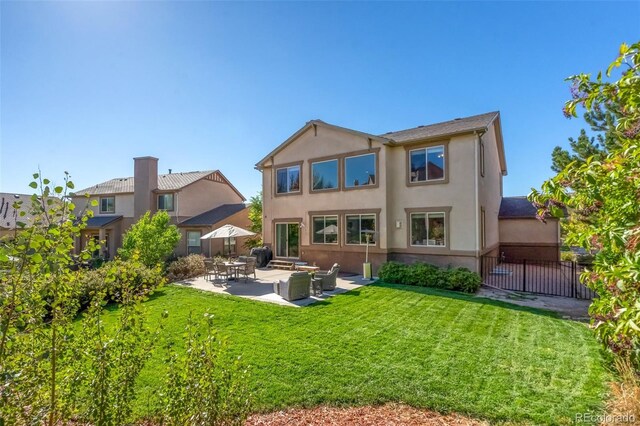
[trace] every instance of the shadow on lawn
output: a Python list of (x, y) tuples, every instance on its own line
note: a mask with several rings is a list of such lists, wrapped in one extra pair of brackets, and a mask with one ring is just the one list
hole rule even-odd
[[(537, 308), (528, 307), (478, 296), (471, 294), (462, 293), (451, 291), (426, 287), (387, 283), (382, 281), (377, 281), (367, 286), (369, 287), (375, 287), (390, 288), (398, 290), (407, 291), (423, 294), (432, 295), (486, 305), (499, 307), (516, 311), (526, 312), (537, 315), (560, 319), (562, 318), (560, 314), (553, 311)], [(351, 292), (343, 294), (346, 295)]]

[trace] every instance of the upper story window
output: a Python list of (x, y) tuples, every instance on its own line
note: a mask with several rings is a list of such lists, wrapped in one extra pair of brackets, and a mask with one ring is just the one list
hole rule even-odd
[(282, 194), (300, 192), (300, 165), (296, 165), (294, 166), (279, 168), (276, 171), (276, 194)]
[(115, 213), (115, 198), (114, 196), (110, 196), (108, 197), (101, 197), (100, 200), (100, 213)]
[(374, 152), (369, 154), (360, 155), (345, 158), (345, 188), (351, 188), (374, 185), (376, 184), (376, 155)]
[(365, 245), (368, 237), (370, 244), (375, 244), (376, 220), (376, 214), (358, 214), (356, 215), (345, 215), (346, 229), (346, 244), (351, 245)]
[(419, 212), (417, 213), (411, 213), (410, 217), (411, 223), (411, 245), (416, 246), (421, 246), (444, 247), (446, 239), (445, 212), (433, 212), (423, 213)]
[(158, 210), (173, 211), (174, 211), (174, 196), (173, 192), (168, 194), (159, 194), (158, 197), (158, 204), (157, 206)]
[(312, 228), (313, 236), (313, 244), (338, 244), (338, 215), (333, 215), (331, 216), (313, 216), (313, 224)]
[(314, 162), (311, 164), (312, 176), (312, 190), (316, 191), (321, 190), (334, 189), (338, 188), (338, 160), (336, 159), (331, 160)]
[(410, 182), (421, 182), (445, 180), (445, 149), (443, 145), (417, 149), (410, 151)]

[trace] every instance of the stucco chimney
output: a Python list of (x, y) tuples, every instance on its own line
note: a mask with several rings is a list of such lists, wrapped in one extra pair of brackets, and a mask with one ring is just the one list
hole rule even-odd
[(156, 203), (154, 203), (154, 195), (153, 191), (158, 188), (158, 158), (147, 156), (134, 158), (134, 215), (136, 220), (148, 211), (155, 212), (156, 208)]

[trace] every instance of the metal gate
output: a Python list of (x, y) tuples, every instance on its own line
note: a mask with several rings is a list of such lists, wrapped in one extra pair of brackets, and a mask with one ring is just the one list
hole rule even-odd
[(582, 284), (579, 278), (585, 267), (571, 261), (510, 260), (505, 260), (498, 257), (482, 256), (481, 261), (481, 273), (484, 283), (501, 289), (549, 295), (569, 297), (580, 299), (591, 299), (598, 296), (595, 292)]

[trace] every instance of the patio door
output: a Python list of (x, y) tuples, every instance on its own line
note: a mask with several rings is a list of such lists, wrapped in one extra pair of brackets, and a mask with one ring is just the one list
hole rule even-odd
[(299, 258), (299, 238), (300, 234), (299, 229), (299, 223), (276, 223), (276, 244), (275, 257)]

